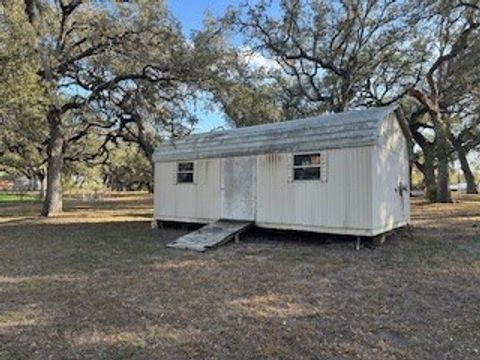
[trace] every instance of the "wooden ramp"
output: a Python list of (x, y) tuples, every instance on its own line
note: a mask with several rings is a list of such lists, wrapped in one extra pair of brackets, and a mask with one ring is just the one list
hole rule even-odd
[(220, 220), (214, 223), (208, 224), (197, 230), (187, 234), (177, 239), (173, 242), (168, 244), (167, 246), (173, 248), (194, 250), (195, 251), (203, 252), (210, 248), (221, 245), (227, 242), (244, 231), (253, 224), (252, 222)]

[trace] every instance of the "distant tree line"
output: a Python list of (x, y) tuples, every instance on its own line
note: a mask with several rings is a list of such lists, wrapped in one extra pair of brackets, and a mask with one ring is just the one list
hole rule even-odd
[[(144, 174), (151, 174), (153, 150), (158, 143), (189, 134), (196, 126), (195, 105), (209, 103), (220, 108), (231, 126), (247, 126), (263, 122), (282, 121), (302, 116), (399, 103), (398, 114), (411, 142), (412, 163), (422, 174), (427, 196), (431, 201), (450, 202), (449, 173), (452, 161), (458, 160), (471, 194), (478, 189), (468, 156), (480, 148), (480, 1), (476, 0), (335, 0), (258, 0), (230, 9), (219, 19), (206, 15), (203, 29), (187, 37), (163, 1), (99, 2), (76, 0), (32, 0), (0, 1), (0, 169), (46, 180), (47, 186), (42, 214), (48, 216), (62, 211), (62, 176), (74, 173), (84, 166), (109, 168), (110, 186), (121, 189), (120, 177), (128, 177), (128, 162), (142, 153)], [(242, 45), (230, 41), (232, 35), (242, 39)], [(131, 156), (119, 155), (136, 147)], [(268, 65), (255, 64), (255, 57)]]

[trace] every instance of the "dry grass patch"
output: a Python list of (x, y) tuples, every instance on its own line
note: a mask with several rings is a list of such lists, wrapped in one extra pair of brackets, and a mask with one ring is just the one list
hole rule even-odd
[(257, 295), (244, 299), (244, 298), (231, 301), (228, 301), (226, 305), (232, 312), (243, 314), (241, 315), (254, 318), (273, 319), (286, 319), (290, 318), (312, 316), (320, 313), (319, 312), (318, 308), (312, 305), (300, 302), (294, 295), (286, 295), (268, 294), (266, 295)]
[(3, 332), (8, 332), (10, 328), (24, 327), (38, 325), (44, 325), (47, 323), (48, 319), (42, 311), (33, 305), (29, 305), (19, 310), (15, 310), (7, 311), (0, 313), (0, 335)]
[(430, 205), (420, 200), (414, 200), (412, 229), (391, 239), (379, 249), (354, 252), (352, 242), (341, 241), (328, 244), (314, 235), (309, 236), (292, 233), (281, 234), (253, 231), (245, 235), (240, 244), (232, 244), (201, 254), (166, 248), (166, 244), (186, 232), (178, 229), (151, 230), (149, 224), (152, 211), (151, 197), (137, 194), (131, 196), (117, 196), (96, 201), (67, 200), (65, 215), (51, 219), (38, 218), (39, 204), (0, 204), (0, 359), (263, 359), (479, 359), (480, 346), (480, 196), (458, 196), (455, 204)]

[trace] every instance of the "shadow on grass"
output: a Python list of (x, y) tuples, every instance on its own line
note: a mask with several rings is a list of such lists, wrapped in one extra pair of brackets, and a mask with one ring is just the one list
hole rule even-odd
[[(465, 233), (463, 243), (470, 245), (469, 259), (452, 237), (431, 239), (427, 226), (414, 229), (414, 237), (383, 248), (378, 252), (352, 252), (350, 237), (341, 237), (334, 241), (318, 234), (253, 229), (243, 235), (240, 245), (233, 244), (203, 254), (166, 248), (165, 244), (189, 231), (176, 228), (150, 229), (149, 221), (138, 221), (126, 222), (106, 219), (99, 223), (82, 222), (82, 217), (75, 223), (13, 223), (0, 228), (0, 348), (4, 356), (16, 359), (41, 358), (103, 358), (107, 359), (152, 358), (222, 358), (243, 359), (266, 358), (334, 358), (339, 353), (357, 354), (361, 358), (429, 358), (422, 355), (431, 354), (432, 359), (445, 351), (430, 340), (462, 333), (457, 342), (469, 346), (475, 339), (469, 319), (478, 318), (478, 279), (474, 265), (466, 271), (465, 260), (478, 261), (478, 243), (472, 243), (475, 234)], [(435, 262), (411, 261), (429, 256), (433, 252), (438, 258)], [(444, 244), (451, 246), (446, 252), (439, 249)], [(445, 320), (456, 325), (448, 329)], [(135, 214), (127, 211), (123, 216)]]
[(152, 211), (147, 211), (149, 212), (144, 212), (134, 213), (130, 212), (123, 214), (118, 214), (112, 216), (116, 217), (120, 217), (139, 218), (153, 218), (153, 214)]

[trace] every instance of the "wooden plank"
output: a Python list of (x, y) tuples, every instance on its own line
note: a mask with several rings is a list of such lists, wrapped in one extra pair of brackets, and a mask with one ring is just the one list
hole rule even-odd
[(232, 239), (252, 225), (252, 222), (229, 221), (225, 220), (220, 220), (214, 223), (209, 224), (197, 230), (183, 236), (175, 240), (174, 242), (167, 244), (168, 247), (182, 249), (186, 249), (203, 252), (210, 248), (222, 245)]

